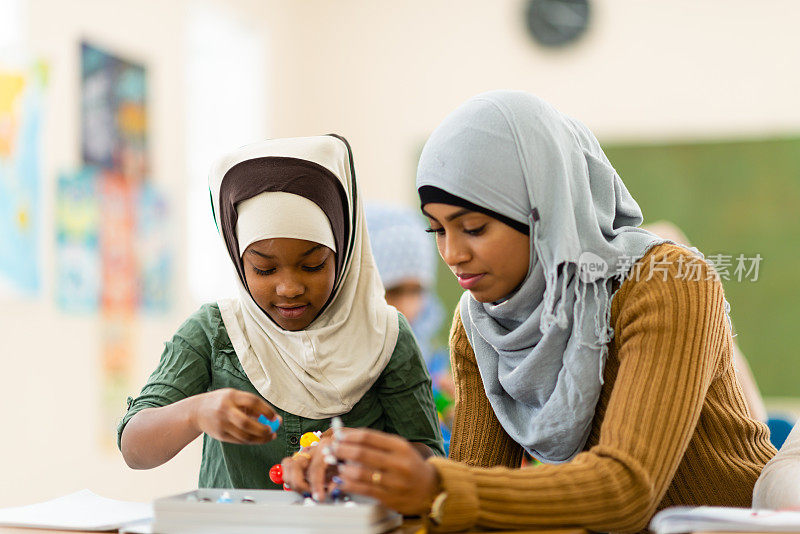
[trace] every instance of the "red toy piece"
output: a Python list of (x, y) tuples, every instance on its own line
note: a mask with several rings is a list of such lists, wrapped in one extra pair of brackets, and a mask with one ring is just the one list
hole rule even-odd
[(269, 477), (272, 482), (280, 485), (284, 484), (282, 468), (281, 464), (275, 464), (270, 468), (269, 473)]

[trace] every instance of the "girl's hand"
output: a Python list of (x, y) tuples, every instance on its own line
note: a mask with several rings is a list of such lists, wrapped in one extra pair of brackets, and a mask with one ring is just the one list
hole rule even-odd
[(351, 429), (342, 432), (342, 438), (335, 450), (335, 455), (346, 463), (340, 467), (340, 476), (344, 482), (340, 486), (343, 491), (372, 497), (380, 501), (386, 506), (406, 515), (423, 515), (429, 512), (433, 501), (439, 491), (439, 476), (433, 465), (425, 461), (411, 443), (401, 437), (368, 429)]
[(230, 388), (226, 388), (198, 395), (192, 417), (192, 422), (197, 429), (220, 441), (241, 444), (264, 444), (276, 438), (269, 426), (262, 424), (256, 421), (261, 413), (273, 421), (277, 416), (271, 406), (258, 396), (251, 393)]

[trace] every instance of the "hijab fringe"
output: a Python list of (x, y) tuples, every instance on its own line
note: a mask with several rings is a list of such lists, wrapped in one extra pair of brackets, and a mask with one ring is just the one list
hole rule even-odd
[[(563, 329), (567, 328), (568, 322), (565, 307), (570, 279), (577, 278), (574, 289), (575, 303), (573, 314), (576, 328), (580, 334), (582, 344), (599, 351), (598, 372), (600, 383), (604, 383), (603, 373), (609, 350), (608, 344), (613, 340), (615, 333), (610, 323), (611, 317), (611, 302), (616, 293), (609, 295), (609, 287), (615, 278), (601, 278), (591, 282), (585, 282), (579, 278), (579, 265), (575, 262), (563, 262), (554, 268), (546, 269), (545, 276), (546, 283), (543, 298), (543, 309), (540, 325), (540, 333), (545, 334), (556, 325)], [(597, 306), (596, 311), (593, 315), (594, 328), (590, 337), (584, 332), (584, 323), (587, 293), (590, 286)], [(535, 253), (540, 260), (544, 257), (540, 248), (540, 239), (533, 238)], [(535, 221), (531, 221), (532, 232), (535, 236), (536, 225)], [(559, 301), (554, 301), (557, 294), (561, 295)], [(618, 278), (623, 279), (626, 273)]]

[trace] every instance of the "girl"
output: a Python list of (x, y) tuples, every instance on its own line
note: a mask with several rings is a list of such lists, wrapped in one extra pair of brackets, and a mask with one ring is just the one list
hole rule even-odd
[[(335, 452), (347, 464), (342, 468), (343, 490), (372, 496), (405, 513), (423, 514), (432, 531), (455, 531), (479, 526), (497, 528), (573, 527), (597, 531), (642, 531), (658, 509), (677, 504), (750, 506), (753, 484), (773, 452), (766, 426), (750, 417), (731, 362), (732, 340), (722, 288), (713, 270), (697, 254), (638, 228), (643, 215), (589, 130), (534, 96), (522, 92), (498, 91), (476, 96), (447, 117), (427, 141), (419, 163), (417, 183), (424, 213), (428, 216), (441, 256), (466, 290), (455, 313), (450, 342), (456, 386), (456, 405), (450, 459), (420, 460), (402, 438), (368, 430), (349, 430)], [(519, 469), (524, 450), (546, 465)]]
[[(153, 468), (169, 460), (202, 432), (204, 440), (199, 487), (246, 488), (276, 488), (268, 479), (268, 468), (299, 449), (301, 434), (328, 429), (332, 416), (341, 415), (345, 424), (396, 433), (413, 442), (421, 457), (443, 453), (429, 377), (407, 321), (385, 302), (381, 283), (370, 250), (349, 145), (337, 135), (267, 141), (239, 149), (219, 160), (209, 178), (214, 217), (237, 275), (238, 298), (205, 305), (186, 321), (165, 348), (160, 363), (137, 398), (129, 401), (128, 410), (118, 429), (118, 443), (128, 466), (139, 469)], [(281, 423), (276, 432), (256, 420), (262, 415)]]

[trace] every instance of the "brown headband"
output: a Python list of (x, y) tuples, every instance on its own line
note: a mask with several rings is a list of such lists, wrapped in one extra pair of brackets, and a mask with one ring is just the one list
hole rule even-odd
[(232, 167), (223, 177), (220, 188), (219, 202), (221, 229), (228, 252), (236, 267), (242, 284), (247, 287), (242, 259), (239, 255), (239, 247), (236, 229), (238, 215), (235, 207), (237, 203), (265, 192), (283, 192), (295, 194), (307, 198), (319, 206), (329, 219), (338, 253), (336, 255), (336, 273), (337, 279), (342, 270), (350, 231), (346, 193), (336, 176), (328, 169), (313, 162), (297, 158), (268, 156), (244, 161)]

